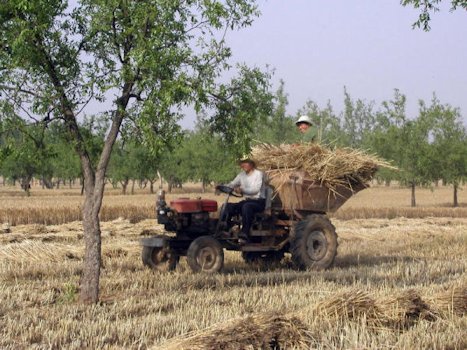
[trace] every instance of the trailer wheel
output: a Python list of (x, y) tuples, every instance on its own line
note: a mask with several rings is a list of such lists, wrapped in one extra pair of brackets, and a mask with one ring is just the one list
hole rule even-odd
[(242, 257), (244, 261), (248, 264), (270, 264), (279, 263), (284, 257), (284, 252), (282, 251), (272, 251), (268, 252), (242, 252)]
[(153, 247), (143, 246), (142, 255), (142, 260), (144, 265), (150, 267), (151, 269), (163, 272), (171, 271), (175, 270), (179, 257), (173, 254), (165, 248), (157, 247)]
[(194, 273), (195, 272), (216, 273), (222, 269), (224, 261), (224, 256), (223, 249), (219, 242), (214, 238), (210, 236), (202, 236), (195, 239), (190, 245), (187, 252), (187, 260), (188, 264)]
[(334, 227), (326, 216), (314, 214), (296, 224), (293, 236), (291, 242), (291, 248), (292, 260), (298, 268), (303, 269), (323, 270), (331, 266), (337, 253), (337, 235)]

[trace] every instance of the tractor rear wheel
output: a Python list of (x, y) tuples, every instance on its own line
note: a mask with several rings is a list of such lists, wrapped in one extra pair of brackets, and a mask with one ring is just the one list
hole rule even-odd
[(222, 269), (224, 262), (224, 256), (223, 249), (219, 242), (214, 238), (210, 236), (202, 236), (195, 239), (190, 245), (187, 252), (187, 260), (188, 264), (194, 273), (195, 272), (216, 273)]
[(295, 225), (294, 234), (291, 243), (291, 248), (292, 260), (298, 268), (303, 269), (323, 270), (331, 266), (337, 253), (337, 235), (334, 227), (326, 216), (314, 214), (301, 221)]
[(173, 271), (176, 267), (179, 257), (173, 254), (165, 248), (157, 247), (153, 247), (143, 246), (142, 255), (142, 260), (144, 265), (149, 267), (155, 270), (163, 272), (169, 271)]

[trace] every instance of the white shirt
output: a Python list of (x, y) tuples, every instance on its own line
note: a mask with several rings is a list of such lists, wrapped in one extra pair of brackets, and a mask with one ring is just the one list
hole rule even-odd
[(234, 180), (230, 182), (227, 186), (234, 188), (235, 187), (240, 186), (242, 192), (247, 199), (266, 199), (266, 191), (265, 176), (263, 172), (254, 168), (248, 175), (244, 170), (236, 176)]

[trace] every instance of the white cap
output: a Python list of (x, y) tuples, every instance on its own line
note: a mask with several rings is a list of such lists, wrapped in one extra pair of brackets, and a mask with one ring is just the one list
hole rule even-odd
[(312, 122), (310, 118), (306, 115), (301, 115), (303, 116), (300, 116), (298, 120), (294, 123), (297, 125), (300, 123), (306, 123), (310, 125), (312, 125)]

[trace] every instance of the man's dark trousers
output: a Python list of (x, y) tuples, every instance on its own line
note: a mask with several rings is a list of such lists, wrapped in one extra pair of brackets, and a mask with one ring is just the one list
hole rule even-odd
[(265, 199), (248, 199), (235, 203), (227, 203), (225, 210), (225, 217), (227, 222), (231, 217), (240, 214), (242, 218), (242, 232), (244, 237), (248, 237), (249, 232), (253, 222), (255, 214), (258, 213), (263, 212), (265, 208)]

